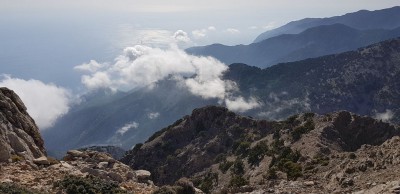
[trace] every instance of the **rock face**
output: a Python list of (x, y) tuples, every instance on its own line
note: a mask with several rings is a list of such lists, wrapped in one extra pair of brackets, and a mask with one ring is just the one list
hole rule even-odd
[(13, 91), (6, 88), (0, 88), (0, 162), (7, 162), (14, 158), (23, 158), (27, 160), (31, 160), (47, 155), (44, 147), (44, 143), (40, 135), (39, 130), (34, 121), (29, 115), (25, 106), (21, 100)]
[(247, 192), (263, 193), (267, 192), (278, 193), (282, 192), (313, 193), (351, 192), (371, 188), (372, 181), (368, 177), (387, 182), (399, 179), (400, 157), (398, 150), (399, 136), (400, 132), (398, 127), (369, 117), (360, 116), (346, 111), (341, 111), (323, 115), (307, 113), (292, 116), (282, 121), (273, 121), (257, 120), (247, 117), (240, 116), (222, 107), (211, 106), (203, 108), (195, 109), (192, 114), (177, 121), (172, 125), (155, 134), (146, 143), (137, 145), (121, 160), (135, 169), (142, 169), (150, 171), (153, 179), (157, 185), (172, 184), (183, 177), (189, 177), (196, 187), (207, 193), (224, 192), (232, 193)]

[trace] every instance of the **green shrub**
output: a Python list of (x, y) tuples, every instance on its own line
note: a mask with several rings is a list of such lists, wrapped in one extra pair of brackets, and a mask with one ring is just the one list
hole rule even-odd
[(287, 162), (283, 164), (283, 171), (286, 172), (288, 180), (296, 180), (297, 178), (302, 176), (302, 168), (300, 164), (295, 163), (291, 161), (287, 161)]
[(299, 126), (295, 128), (291, 131), (291, 134), (293, 141), (298, 141), (301, 137), (304, 134), (312, 130), (314, 130), (315, 126), (312, 120), (308, 120), (304, 125), (300, 126)]
[(127, 192), (119, 188), (118, 184), (114, 182), (110, 181), (106, 181), (96, 177), (90, 176), (86, 178), (69, 175), (69, 176), (64, 177), (63, 180), (57, 181), (53, 186), (58, 187), (66, 191), (67, 194), (86, 194), (109, 193), (114, 193), (118, 194), (127, 193)]
[(273, 139), (275, 140), (279, 140), (280, 138), (280, 130), (278, 129), (274, 131), (273, 135)]
[(276, 173), (277, 169), (274, 167), (272, 167), (268, 169), (267, 173), (264, 177), (264, 178), (269, 180), (276, 179), (278, 178)]
[(322, 166), (327, 166), (329, 163), (329, 159), (330, 161), (329, 157), (325, 156), (322, 155), (322, 154), (319, 154), (315, 155), (312, 161), (311, 160), (312, 164), (318, 164)]
[(157, 190), (152, 193), (154, 194), (176, 194), (176, 189), (174, 187), (170, 186), (163, 186)]
[(230, 183), (229, 181), (229, 186), (232, 187), (240, 187), (246, 185), (250, 184), (249, 183), (246, 179), (239, 175), (233, 175), (231, 178)]
[(309, 112), (308, 113), (304, 113), (305, 120), (306, 119), (310, 119), (314, 117), (315, 115), (315, 113)]
[(16, 185), (17, 184), (11, 183), (0, 183), (0, 193), (3, 194), (39, 194), (39, 192), (37, 192), (32, 189), (28, 189), (24, 187)]
[(235, 163), (231, 161), (225, 161), (219, 164), (219, 168), (221, 171), (222, 172), (225, 174), (230, 167)]
[(201, 190), (206, 193), (211, 193), (209, 192), (213, 189), (214, 185), (218, 183), (218, 174), (209, 172), (203, 177), (199, 179), (193, 180), (194, 185)]
[(356, 158), (356, 154), (352, 152), (353, 153), (350, 153), (348, 157), (351, 159), (355, 159)]
[(16, 155), (12, 154), (14, 155), (10, 155), (12, 156), (10, 157), (12, 161), (13, 162), (17, 162), (22, 161), (25, 159), (23, 157)]
[(291, 116), (284, 121), (285, 123), (290, 125), (294, 125), (298, 117), (298, 115), (295, 115)]
[(220, 154), (219, 154), (215, 157), (214, 162), (217, 162), (215, 163), (226, 161), (226, 154), (222, 153)]
[(231, 169), (232, 173), (237, 175), (241, 175), (244, 174), (244, 165), (241, 159), (237, 158), (233, 164), (233, 167)]
[(261, 161), (268, 152), (269, 151), (268, 146), (265, 142), (261, 142), (249, 150), (248, 155), (248, 163), (252, 166), (258, 166)]
[(234, 148), (235, 152), (236, 155), (240, 155), (244, 156), (246, 155), (248, 150), (250, 147), (251, 143), (246, 141), (239, 141), (235, 142)]

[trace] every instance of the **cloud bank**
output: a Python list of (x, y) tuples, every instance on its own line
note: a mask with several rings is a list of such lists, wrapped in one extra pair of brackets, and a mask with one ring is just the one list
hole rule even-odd
[[(122, 90), (126, 91), (146, 87), (151, 89), (159, 81), (168, 78), (172, 78), (177, 81), (178, 85), (185, 88), (194, 95), (199, 96), (205, 99), (216, 98), (227, 105), (232, 110), (242, 112), (259, 106), (260, 104), (254, 98), (247, 101), (242, 97), (231, 94), (238, 90), (235, 83), (231, 81), (222, 79), (222, 75), (229, 67), (214, 58), (208, 57), (201, 57), (189, 55), (175, 45), (171, 45), (168, 49), (153, 48), (148, 46), (137, 45), (125, 48), (122, 55), (118, 56), (113, 64), (103, 64), (93, 61), (75, 67), (74, 69), (87, 72), (87, 74), (82, 76), (82, 83), (90, 90), (94, 90), (102, 88), (109, 88), (113, 90)], [(180, 37), (185, 37), (186, 35), (180, 31), (175, 34)]]
[(0, 87), (6, 87), (13, 90), (17, 93), (24, 103), (27, 108), (27, 112), (31, 115), (40, 129), (43, 130), (52, 126), (58, 118), (67, 113), (69, 109), (69, 105), (71, 101), (71, 96), (69, 92), (65, 89), (61, 87), (57, 86), (53, 84), (46, 84), (40, 81), (32, 79), (30, 80), (26, 80), (15, 78), (9, 76), (5, 76), (0, 82)]

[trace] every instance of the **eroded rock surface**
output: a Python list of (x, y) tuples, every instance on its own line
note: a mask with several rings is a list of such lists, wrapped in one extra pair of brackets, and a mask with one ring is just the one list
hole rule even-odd
[(33, 119), (30, 117), (24, 104), (21, 100), (12, 90), (5, 88), (0, 88), (0, 162), (7, 162), (17, 158), (22, 158), (26, 160), (32, 160), (46, 155), (43, 139), (41, 138), (39, 130)]

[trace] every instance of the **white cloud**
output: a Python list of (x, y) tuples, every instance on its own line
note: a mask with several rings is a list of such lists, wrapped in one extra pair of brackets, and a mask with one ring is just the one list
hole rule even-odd
[(268, 98), (263, 101), (263, 108), (265, 111), (259, 113), (258, 116), (270, 119), (278, 120), (286, 117), (289, 116), (288, 113), (292, 114), (294, 113), (307, 112), (311, 110), (310, 99), (309, 101), (308, 95), (310, 94), (306, 93), (303, 97), (295, 98), (291, 98), (288, 92), (284, 91), (278, 94), (274, 93), (270, 93), (268, 97)]
[(209, 27), (201, 29), (197, 29), (192, 31), (192, 36), (196, 39), (200, 39), (206, 37), (209, 32), (212, 32), (217, 30), (216, 27), (212, 26), (209, 26)]
[(148, 116), (149, 119), (155, 119), (159, 117), (160, 115), (160, 113), (158, 112), (151, 112), (153, 113), (149, 113)]
[(225, 99), (225, 103), (228, 109), (239, 112), (244, 112), (249, 110), (252, 109), (260, 107), (262, 105), (257, 99), (253, 98), (251, 98), (247, 101), (242, 97), (236, 97), (238, 98), (230, 99)]
[(201, 57), (190, 55), (173, 45), (167, 49), (154, 48), (137, 44), (136, 46), (125, 48), (123, 54), (117, 57), (114, 64), (110, 65), (104, 65), (96, 72), (92, 72), (82, 76), (82, 82), (88, 89), (92, 90), (102, 88), (109, 88), (113, 90), (129, 90), (147, 87), (147, 88), (152, 89), (158, 81), (168, 78), (174, 79), (180, 87), (184, 87), (194, 95), (199, 96), (205, 99), (215, 98), (224, 102), (225, 99), (230, 99), (225, 102), (227, 106), (239, 111), (244, 111), (256, 107), (257, 103), (252, 99), (247, 102), (241, 97), (232, 98), (232, 92), (237, 91), (237, 87), (235, 83), (231, 81), (222, 79), (222, 75), (228, 68), (228, 66), (213, 58), (209, 57)]
[(173, 36), (176, 41), (180, 42), (187, 43), (191, 41), (186, 32), (182, 30), (177, 30), (174, 34)]
[(216, 31), (216, 27), (212, 26), (209, 26), (207, 29), (210, 31)]
[(65, 114), (69, 111), (69, 105), (71, 101), (71, 96), (69, 92), (65, 89), (61, 87), (57, 86), (53, 84), (46, 84), (40, 81), (32, 79), (30, 80), (26, 80), (15, 78), (8, 76), (4, 76), (4, 79), (0, 81), (0, 86), (8, 88), (15, 91), (19, 96), (22, 100), (27, 108), (28, 113), (31, 115), (40, 129), (43, 130), (52, 126), (58, 118)]
[(207, 31), (204, 29), (200, 29), (202, 30), (194, 30), (193, 29), (192, 34), (195, 39), (200, 39), (206, 37), (207, 33), (206, 35)]
[(393, 118), (394, 114), (391, 110), (387, 109), (386, 110), (386, 111), (382, 113), (376, 113), (375, 116), (376, 119), (384, 121), (384, 122), (388, 122), (389, 121)]
[(121, 135), (125, 134), (128, 130), (133, 129), (135, 129), (139, 127), (139, 124), (136, 122), (132, 121), (132, 122), (127, 123), (122, 127), (115, 132), (120, 135)]
[(102, 64), (97, 63), (95, 60), (90, 60), (90, 62), (89, 63), (85, 63), (81, 65), (77, 66), (74, 67), (75, 70), (91, 72), (95, 72), (100, 69), (104, 67), (104, 65)]
[[(82, 83), (89, 89), (91, 90), (94, 89), (104, 88), (104, 86), (108, 86), (112, 84), (112, 82), (109, 77), (109, 75), (105, 72), (95, 72), (92, 76), (84, 75), (81, 79)], [(111, 87), (110, 87), (112, 89), (116, 89)]]
[(226, 29), (226, 32), (233, 34), (238, 34), (241, 32), (237, 29), (233, 28), (230, 28)]

